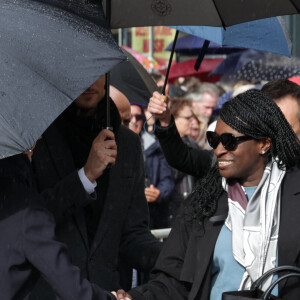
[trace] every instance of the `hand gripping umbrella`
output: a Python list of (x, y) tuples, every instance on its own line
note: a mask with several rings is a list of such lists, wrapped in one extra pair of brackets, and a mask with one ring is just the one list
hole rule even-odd
[[(32, 147), (36, 141), (56, 117), (75, 99), (103, 74), (126, 58), (114, 41), (112, 36), (105, 24), (105, 18), (102, 12), (93, 10), (92, 18), (88, 18), (89, 13), (88, 6), (69, 1), (51, 1), (43, 0), (39, 1), (25, 0), (0, 0), (0, 141), (0, 157), (2, 158), (26, 151)], [(97, 19), (97, 24), (93, 21)]]

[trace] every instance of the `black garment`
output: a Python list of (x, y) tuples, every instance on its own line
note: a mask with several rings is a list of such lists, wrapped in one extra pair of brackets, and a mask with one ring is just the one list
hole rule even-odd
[[(106, 189), (104, 200), (96, 191), (94, 200), (102, 202), (101, 216), (92, 241), (88, 237), (90, 232), (86, 218), (86, 209), (79, 206), (74, 207), (64, 214), (60, 213), (62, 217), (57, 227), (56, 232), (58, 239), (67, 244), (73, 263), (79, 267), (82, 275), (103, 288), (110, 291), (120, 288), (118, 267), (119, 257), (126, 261), (130, 266), (142, 271), (149, 271), (154, 264), (162, 245), (151, 234), (148, 227), (148, 210), (144, 192), (144, 167), (139, 137), (125, 127), (121, 125), (116, 135), (116, 140), (118, 151), (116, 163), (107, 173), (108, 183), (99, 183), (100, 194), (102, 189)], [(92, 197), (86, 193), (79, 179), (68, 141), (62, 135), (55, 122), (45, 133), (42, 139), (38, 141), (33, 157), (33, 161), (38, 187), (41, 192), (55, 195), (61, 199), (69, 199), (72, 192), (72, 197), (76, 197), (78, 202), (90, 201)], [(36, 288), (33, 299), (42, 300), (55, 299), (52, 291), (42, 280)]]
[(0, 238), (0, 272), (1, 276), (0, 285), (0, 291), (1, 299), (10, 300), (24, 300), (28, 299), (30, 293), (41, 274), (52, 287), (56, 291), (56, 295), (63, 300), (80, 300), (84, 299), (97, 300), (110, 300), (115, 299), (113, 295), (90, 283), (85, 279), (80, 278), (80, 270), (71, 264), (65, 245), (57, 241), (54, 234), (55, 226), (54, 218), (48, 210), (41, 205), (40, 195), (34, 190), (29, 160), (26, 156), (21, 154), (0, 161), (0, 229), (1, 233)]
[[(168, 216), (169, 223), (169, 227), (171, 227), (180, 207), (183, 202), (192, 191), (197, 181), (197, 178), (191, 175), (185, 173), (173, 168), (172, 171), (175, 184), (175, 187), (171, 195), (171, 198), (169, 204), (169, 218)], [(182, 137), (182, 142), (190, 148), (188, 149), (193, 149), (197, 151), (201, 150), (195, 141), (190, 140), (188, 137)]]
[[(100, 102), (94, 114), (90, 116), (86, 116), (82, 110), (75, 105), (75, 103), (69, 106), (55, 122), (57, 127), (64, 137), (64, 138), (69, 146), (74, 162), (76, 168), (79, 169), (84, 166), (87, 160), (93, 141), (102, 129), (106, 128), (106, 115), (107, 105), (106, 96), (105, 94), (103, 101)], [(115, 135), (117, 135), (121, 122), (121, 120), (117, 108), (111, 98), (110, 101), (110, 112), (112, 129)]]
[[(215, 244), (224, 222), (215, 223), (206, 219), (204, 223), (205, 231), (201, 230), (196, 226), (192, 227), (185, 222), (183, 217), (179, 215), (166, 242), (160, 254), (152, 273), (154, 277), (149, 283), (132, 290), (128, 293), (133, 297), (133, 300), (155, 300), (159, 299), (170, 300), (182, 300), (187, 299), (208, 300), (210, 295), (212, 261)], [(300, 212), (300, 169), (294, 169), (287, 172), (282, 184), (282, 191), (280, 218), (280, 222), (278, 246), (278, 266), (291, 265), (300, 267), (300, 222), (299, 218)], [(300, 278), (291, 278), (287, 281), (282, 281), (279, 285), (279, 297), (283, 300), (300, 300)], [(228, 194), (224, 192), (218, 200), (217, 210), (215, 216), (227, 215), (228, 211)], [(281, 272), (279, 276), (283, 275)]]
[(167, 127), (161, 127), (158, 120), (156, 123), (156, 128), (155, 133), (158, 138), (164, 154), (170, 166), (183, 172), (190, 175), (194, 176), (198, 178), (205, 176), (211, 166), (213, 157), (213, 151), (204, 150), (200, 148), (196, 149), (190, 147), (183, 142), (177, 130), (174, 120), (173, 115), (170, 125)]
[[(167, 228), (168, 226), (169, 205), (170, 197), (174, 188), (174, 181), (172, 171), (165, 158), (162, 152), (160, 145), (158, 141), (154, 136), (149, 134), (145, 132), (142, 135), (142, 143), (144, 147), (145, 171), (146, 173), (146, 182), (145, 186), (147, 187), (152, 184), (160, 190), (160, 195), (156, 201), (148, 204), (150, 215), (150, 229), (156, 229)], [(147, 149), (145, 149), (146, 145)]]

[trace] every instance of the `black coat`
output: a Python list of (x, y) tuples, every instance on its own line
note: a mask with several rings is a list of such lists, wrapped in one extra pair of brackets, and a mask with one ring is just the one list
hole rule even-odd
[[(73, 263), (80, 268), (82, 276), (108, 290), (115, 290), (119, 288), (119, 273), (117, 269), (120, 256), (132, 267), (145, 271), (151, 269), (155, 262), (162, 245), (151, 234), (148, 227), (148, 210), (144, 192), (144, 167), (139, 137), (124, 126), (120, 126), (116, 141), (118, 149), (116, 164), (110, 169), (106, 196), (100, 221), (92, 244), (89, 246), (86, 221), (84, 208), (79, 205), (75, 206), (67, 213), (59, 212), (59, 217), (56, 233), (59, 240), (67, 244)], [(36, 146), (33, 158), (37, 181), (39, 189), (45, 193), (54, 195), (52, 201), (56, 202), (55, 196), (67, 200), (74, 197), (81, 203), (92, 201), (91, 197), (85, 191), (78, 177), (70, 150), (66, 142), (54, 124), (46, 132)], [(40, 282), (32, 299), (55, 299), (53, 294), (44, 282)], [(59, 211), (59, 207), (54, 208)], [(47, 199), (51, 199), (48, 195)]]
[(8, 300), (12, 299), (17, 300), (24, 300), (28, 299), (30, 293), (41, 274), (53, 288), (56, 292), (57, 296), (64, 300), (76, 300), (89, 299), (110, 300), (115, 299), (113, 295), (108, 292), (104, 291), (96, 285), (90, 283), (85, 279), (80, 278), (80, 270), (76, 267), (72, 265), (66, 247), (55, 239), (55, 224), (53, 216), (46, 208), (41, 205), (41, 197), (33, 188), (29, 161), (25, 155), (19, 155), (0, 161), (0, 203), (1, 207), (0, 216), (0, 229), (1, 233), (0, 238), (0, 272), (1, 276), (0, 285), (0, 291), (1, 299)]
[(213, 155), (213, 151), (204, 150), (200, 148), (194, 148), (187, 145), (183, 142), (177, 130), (173, 116), (171, 122), (168, 127), (161, 127), (159, 121), (156, 122), (156, 128), (155, 133), (159, 141), (165, 156), (169, 165), (178, 170), (187, 174), (197, 177), (201, 177), (205, 176), (209, 169), (212, 163)]
[[(154, 279), (149, 283), (132, 290), (129, 292), (134, 300), (152, 300), (156, 299), (173, 300), (193, 299), (202, 300), (209, 300), (210, 293), (212, 260), (215, 244), (223, 224), (222, 222), (216, 223), (206, 220), (205, 225), (205, 234), (195, 228), (191, 228), (185, 224), (183, 218), (179, 216), (176, 221), (168, 239), (167, 239), (153, 271)], [(288, 171), (282, 185), (282, 190), (281, 209), (278, 248), (278, 265), (291, 265), (300, 267), (300, 232), (299, 228), (300, 222), (300, 170)], [(279, 293), (280, 299), (287, 300), (300, 300), (300, 278), (291, 278), (286, 282), (282, 282), (279, 286)], [(224, 192), (218, 201), (218, 206), (215, 215), (220, 216), (228, 213), (228, 208), (227, 193)]]

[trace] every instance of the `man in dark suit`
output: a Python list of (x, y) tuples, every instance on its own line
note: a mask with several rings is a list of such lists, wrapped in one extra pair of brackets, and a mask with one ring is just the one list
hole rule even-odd
[(57, 241), (54, 234), (55, 224), (53, 216), (46, 208), (41, 205), (40, 196), (35, 190), (33, 183), (31, 169), (28, 158), (24, 154), (20, 154), (4, 159), (0, 159), (0, 197), (1, 201), (0, 220), (0, 245), (0, 271), (1, 275), (0, 286), (1, 299), (9, 300), (11, 299), (28, 300), (30, 293), (40, 274), (41, 274), (53, 288), (58, 298), (64, 300), (96, 300), (111, 300), (115, 299), (112, 293), (105, 291), (98, 286), (90, 283), (85, 279), (80, 276), (80, 270), (71, 264), (67, 249), (64, 244)]
[[(83, 276), (93, 282), (108, 290), (117, 290), (120, 286), (120, 276), (118, 269), (120, 259), (132, 267), (142, 271), (149, 271), (155, 262), (162, 245), (151, 234), (148, 227), (148, 210), (144, 192), (144, 174), (141, 149), (139, 137), (120, 124), (120, 117), (114, 104), (111, 100), (111, 121), (114, 131), (102, 130), (106, 123), (105, 77), (101, 77), (76, 100), (52, 125), (43, 135), (42, 139), (38, 141), (33, 157), (33, 164), (38, 188), (46, 197), (47, 205), (55, 215), (57, 223), (56, 233), (59, 240), (67, 244), (73, 263), (79, 267)], [(36, 288), (31, 299), (55, 299), (54, 294), (42, 279)], [(67, 210), (58, 205), (57, 199), (64, 199), (68, 203), (73, 203)]]

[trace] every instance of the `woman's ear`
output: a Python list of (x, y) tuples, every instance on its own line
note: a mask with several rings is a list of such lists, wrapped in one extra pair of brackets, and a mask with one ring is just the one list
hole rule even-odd
[(272, 144), (271, 138), (267, 137), (269, 138), (265, 138), (261, 140), (260, 149), (261, 154), (263, 155), (267, 153), (270, 149)]

